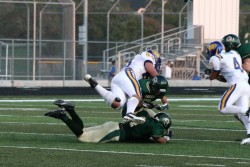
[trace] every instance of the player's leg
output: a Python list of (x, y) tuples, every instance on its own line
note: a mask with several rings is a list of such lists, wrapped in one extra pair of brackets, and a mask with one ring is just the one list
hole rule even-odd
[(246, 134), (246, 138), (242, 140), (241, 144), (243, 145), (250, 144), (250, 123), (248, 121), (248, 117), (246, 115), (242, 114), (239, 114), (235, 115), (235, 118), (239, 120), (244, 126), (246, 130), (247, 136)]
[(63, 100), (57, 100), (52, 103), (54, 104), (68, 112), (74, 122), (75, 122), (80, 125), (83, 130), (83, 123), (81, 119), (75, 111), (75, 107), (74, 103), (70, 102), (67, 102)]
[(146, 121), (143, 118), (135, 116), (134, 113), (135, 110), (141, 100), (141, 91), (140, 86), (132, 70), (130, 69), (125, 69), (122, 74), (122, 78), (118, 80), (113, 79), (113, 81), (112, 82), (120, 87), (126, 94), (129, 97), (127, 101), (127, 105), (126, 114), (124, 117), (125, 121), (131, 121), (135, 120), (142, 121)]
[(81, 135), (83, 132), (82, 127), (84, 126), (78, 125), (80, 124), (70, 119), (66, 114), (65, 110), (63, 109), (58, 109), (60, 110), (51, 111), (45, 114), (45, 116), (47, 116), (62, 120), (71, 130), (77, 137)]
[(109, 121), (111, 122), (107, 122), (102, 125), (94, 127), (86, 128), (84, 128), (84, 133), (80, 136), (78, 138), (79, 141), (84, 142), (91, 142), (96, 143), (101, 142), (118, 141), (120, 140), (120, 130), (119, 125), (117, 122), (113, 122)]
[[(221, 99), (218, 107), (220, 112), (224, 114), (235, 114), (239, 113), (244, 114), (247, 112), (248, 108), (248, 100), (246, 103), (246, 98), (241, 98), (245, 95), (246, 97), (248, 92), (249, 93), (250, 92), (245, 89), (246, 84), (234, 84), (224, 93)], [(245, 102), (240, 102), (240, 101), (244, 101)], [(240, 104), (242, 105), (239, 105)]]
[[(84, 78), (91, 86), (93, 88), (97, 91), (100, 96), (102, 96), (103, 99), (114, 108), (118, 108), (115, 106), (120, 106), (120, 98), (115, 96), (112, 92), (107, 90), (97, 83), (97, 81), (92, 78), (91, 75), (87, 74)], [(112, 83), (111, 84), (112, 86)]]

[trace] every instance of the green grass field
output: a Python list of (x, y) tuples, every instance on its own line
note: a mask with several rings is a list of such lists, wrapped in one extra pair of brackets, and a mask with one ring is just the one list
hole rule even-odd
[(66, 99), (72, 101), (76, 104), (76, 109), (83, 120), (86, 127), (98, 125), (110, 120), (120, 122), (122, 122), (121, 113), (112, 109), (103, 101), (80, 101), (84, 99), (100, 98), (98, 97), (88, 96), (78, 97), (50, 97), (42, 96), (40, 97), (0, 97), (0, 167), (81, 167), (124, 167), (175, 167), (192, 166), (227, 167), (231, 166), (244, 167), (250, 166), (250, 145), (242, 146), (239, 142), (245, 137), (246, 133), (242, 125), (231, 115), (222, 115), (217, 110), (218, 96), (209, 97), (204, 96), (200, 97), (196, 96), (169, 98), (170, 107), (169, 112), (173, 122), (172, 129), (175, 133), (171, 141), (167, 144), (141, 143), (79, 143), (71, 131), (59, 120), (43, 116), (48, 111), (58, 109), (51, 102), (58, 98)]

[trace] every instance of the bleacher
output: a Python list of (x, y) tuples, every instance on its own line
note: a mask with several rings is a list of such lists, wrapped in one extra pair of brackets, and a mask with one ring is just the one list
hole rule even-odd
[(103, 59), (100, 71), (101, 74), (109, 72), (111, 61), (116, 59), (116, 64), (118, 71), (131, 59), (138, 53), (145, 50), (152, 49), (157, 50), (160, 54), (163, 60), (162, 67), (164, 67), (166, 60), (170, 60), (173, 64), (173, 79), (187, 80), (192, 78), (196, 70), (200, 73), (201, 70), (207, 66), (205, 56), (202, 55), (204, 45), (202, 31), (203, 33), (203, 26), (193, 26), (192, 28), (186, 29), (182, 27), (166, 31), (163, 35), (163, 37), (161, 33), (125, 44), (119, 45), (103, 52)]

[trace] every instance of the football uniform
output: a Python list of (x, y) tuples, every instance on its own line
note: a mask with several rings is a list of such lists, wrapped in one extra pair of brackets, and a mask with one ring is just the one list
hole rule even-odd
[[(243, 61), (245, 59), (250, 59), (250, 44), (242, 44), (237, 50), (240, 55)], [(250, 85), (250, 72), (249, 74), (249, 78), (248, 82)], [(249, 65), (250, 67), (250, 64), (248, 64)]]
[(165, 136), (167, 132), (162, 123), (155, 119), (149, 116), (147, 112), (143, 111), (139, 113), (136, 115), (141, 116), (146, 118), (145, 122), (140, 124), (135, 122), (129, 122), (122, 124), (117, 122), (113, 122), (109, 121), (102, 125), (93, 127), (85, 128), (83, 129), (83, 133), (82, 135), (78, 137), (78, 140), (82, 142), (92, 142), (94, 143), (116, 141), (145, 141), (149, 140), (150, 137), (157, 138)]
[(120, 107), (123, 107), (126, 101), (127, 101), (127, 97), (130, 97), (136, 94), (140, 97), (141, 97), (141, 91), (140, 86), (138, 80), (142, 78), (147, 75), (147, 73), (144, 65), (145, 65), (146, 62), (151, 62), (154, 66), (156, 62), (156, 59), (154, 55), (148, 52), (143, 52), (139, 54), (138, 54), (124, 67), (122, 71), (115, 75), (111, 83), (111, 90), (113, 94), (121, 99), (121, 103)]
[(142, 100), (146, 102), (151, 102), (157, 100), (155, 99), (160, 99), (166, 94), (161, 94), (155, 95), (157, 94), (152, 93), (152, 91), (149, 85), (151, 80), (152, 79), (141, 79), (140, 78), (139, 83), (141, 87), (142, 96)]
[(145, 141), (149, 140), (150, 137), (157, 138), (162, 137), (166, 135), (166, 130), (163, 125), (163, 124), (158, 121), (155, 119), (149, 116), (148, 112), (144, 111), (140, 111), (142, 112), (137, 113), (137, 116), (141, 116), (146, 118), (146, 121), (142, 124), (138, 124), (134, 122), (130, 122), (123, 124), (122, 133), (123, 134), (120, 139), (120, 141)]
[(246, 72), (242, 69), (242, 61), (240, 56), (236, 51), (232, 50), (230, 51), (219, 55), (215, 55), (211, 57), (209, 63), (211, 67), (214, 71), (218, 71), (224, 77), (228, 83), (230, 87), (223, 95), (221, 99), (218, 107), (219, 111), (225, 114), (226, 113), (241, 113), (243, 114), (247, 112), (248, 108), (248, 100), (250, 93), (250, 87), (247, 81), (248, 81), (248, 76)]

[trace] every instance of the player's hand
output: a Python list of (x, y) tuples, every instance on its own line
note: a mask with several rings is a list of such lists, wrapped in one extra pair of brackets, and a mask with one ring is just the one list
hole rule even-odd
[(158, 104), (154, 106), (155, 108), (156, 109), (161, 111), (169, 109), (168, 103), (164, 103), (166, 104), (160, 105)]
[(173, 137), (174, 133), (173, 131), (169, 130), (168, 131), (166, 136), (170, 137), (171, 139)]
[(211, 69), (205, 69), (204, 72), (206, 75), (210, 75), (211, 73)]
[(143, 102), (142, 106), (143, 104), (143, 107), (150, 109), (154, 108), (154, 104), (153, 104), (149, 102)]

